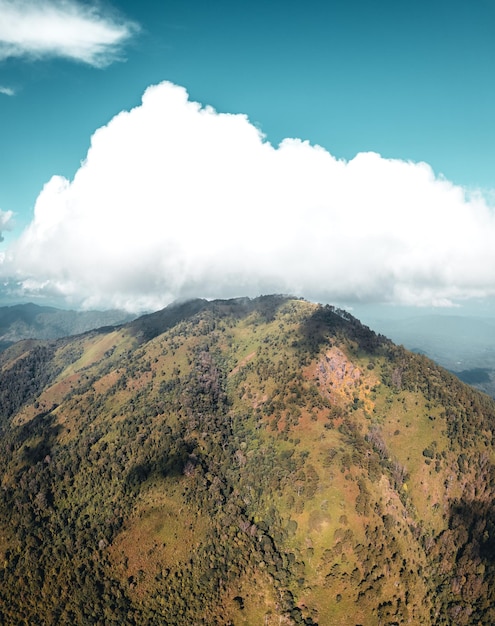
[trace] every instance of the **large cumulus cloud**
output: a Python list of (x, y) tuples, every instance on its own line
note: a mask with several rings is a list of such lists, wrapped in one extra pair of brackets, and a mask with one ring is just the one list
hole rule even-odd
[(140, 106), (120, 114), (94, 133), (86, 159), (71, 182), (56, 175), (47, 183), (37, 199), (33, 221), (4, 257), (2, 275), (16, 278), (25, 290), (58, 293), (83, 306), (119, 306), (134, 310), (157, 308), (179, 297), (227, 297), (280, 291), (326, 301), (393, 301), (411, 304), (448, 304), (457, 299), (495, 294), (495, 222), (493, 212), (481, 197), (467, 197), (464, 189), (436, 176), (428, 164), (386, 159), (374, 153), (362, 153), (346, 163), (322, 148), (297, 139), (287, 139), (275, 148), (245, 116), (219, 113), (190, 100), (185, 89), (166, 82), (146, 90)]

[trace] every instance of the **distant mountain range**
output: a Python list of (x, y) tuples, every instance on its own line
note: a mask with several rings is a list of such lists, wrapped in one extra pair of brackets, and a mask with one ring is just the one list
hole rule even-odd
[(135, 317), (123, 311), (114, 310), (108, 311), (73, 311), (27, 303), (0, 307), (0, 351), (20, 340), (27, 339), (54, 339), (81, 333), (95, 328), (128, 322)]
[(462, 380), (495, 397), (495, 318), (468, 316), (440, 315), (419, 315), (400, 319), (376, 319), (369, 322), (375, 330), (379, 330), (395, 342), (411, 350), (425, 354), (444, 367), (455, 373)]
[(191, 301), (121, 324), (59, 339), (20, 341), (0, 353), (0, 624), (148, 626), (417, 625), (492, 626), (495, 622), (495, 401), (467, 385), (424, 355), (413, 353), (374, 332), (344, 311), (291, 298), (268, 296), (251, 300)]

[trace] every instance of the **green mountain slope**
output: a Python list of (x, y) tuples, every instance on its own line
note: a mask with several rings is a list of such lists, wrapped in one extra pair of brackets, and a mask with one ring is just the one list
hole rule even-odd
[(421, 355), (412, 354), (370, 331), (346, 313), (300, 300), (271, 296), (254, 300), (192, 301), (139, 319), (119, 329), (105, 329), (58, 341), (18, 343), (0, 356), (0, 435), (0, 622), (7, 624), (161, 624), (276, 625), (495, 624), (494, 403)]

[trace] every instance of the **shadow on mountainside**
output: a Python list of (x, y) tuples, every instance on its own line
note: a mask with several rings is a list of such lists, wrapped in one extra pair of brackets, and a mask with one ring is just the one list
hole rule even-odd
[(301, 324), (301, 338), (296, 346), (309, 351), (311, 358), (319, 353), (322, 345), (328, 342), (329, 337), (336, 337), (341, 336), (356, 342), (360, 349), (372, 354), (385, 345), (391, 345), (390, 341), (384, 336), (377, 334), (347, 312), (329, 305), (320, 307), (308, 318)]
[(495, 503), (492, 499), (484, 500), (473, 500), (461, 499), (453, 501), (450, 508), (449, 523), (449, 528), (453, 530), (457, 536), (457, 545), (458, 549), (456, 559), (458, 564), (461, 560), (471, 561), (477, 570), (480, 560), (487, 566), (492, 567), (492, 575), (495, 575)]
[(436, 564), (434, 569), (436, 580), (436, 592), (446, 607), (446, 612), (452, 623), (460, 626), (474, 624), (495, 624), (495, 504), (490, 496), (481, 499), (473, 499), (463, 498), (452, 501), (449, 514), (449, 527), (437, 537), (431, 556)]
[(218, 315), (229, 315), (239, 318), (245, 317), (255, 311), (259, 314), (265, 323), (273, 320), (279, 307), (289, 298), (285, 296), (271, 295), (252, 299), (248, 298), (238, 298), (226, 300), (218, 300), (208, 301), (204, 299), (196, 299), (174, 303), (159, 311), (142, 316), (127, 325), (137, 338), (144, 343), (172, 328), (181, 322), (189, 319), (202, 312), (211, 311)]
[(50, 410), (39, 414), (32, 420), (28, 423), (22, 426), (17, 440), (26, 442), (33, 439), (36, 443), (32, 444), (26, 443), (23, 448), (22, 455), (29, 465), (33, 465), (49, 457), (53, 446), (59, 435), (61, 430), (61, 426), (55, 423), (55, 417)]
[(168, 478), (175, 478), (183, 475), (187, 462), (189, 458), (190, 450), (186, 444), (182, 443), (179, 448), (167, 454), (165, 450), (154, 458), (144, 461), (133, 466), (128, 473), (125, 479), (126, 486), (131, 490), (139, 490), (140, 486), (148, 480)]

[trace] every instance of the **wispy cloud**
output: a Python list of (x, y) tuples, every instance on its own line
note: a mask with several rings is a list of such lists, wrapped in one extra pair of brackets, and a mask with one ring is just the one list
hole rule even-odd
[(9, 96), (14, 96), (15, 94), (15, 90), (11, 88), (2, 86), (0, 86), (0, 94), (1, 94)]
[(19, 278), (26, 292), (58, 293), (88, 306), (119, 306), (134, 310), (163, 306), (176, 297), (226, 297), (275, 292), (291, 293), (322, 301), (338, 302), (367, 301), (446, 305), (466, 297), (495, 295), (495, 216), (483, 198), (437, 176), (427, 164), (386, 159), (375, 153), (361, 153), (349, 161), (338, 160), (324, 149), (297, 139), (286, 139), (277, 147), (270, 145), (244, 115), (222, 114), (189, 100), (185, 90), (167, 82), (147, 89), (141, 105), (116, 117), (94, 133), (88, 155), (72, 182), (55, 175), (37, 198), (34, 219), (16, 243), (8, 249), (0, 273)]
[(12, 230), (13, 226), (13, 211), (4, 211), (0, 210), (0, 242), (4, 240), (3, 232)]
[(59, 57), (81, 62), (97, 67), (104, 67), (118, 58), (123, 44), (139, 29), (135, 23), (118, 19), (112, 15), (105, 14), (95, 6), (89, 6), (73, 0), (0, 0), (0, 60), (16, 57), (35, 59)]

